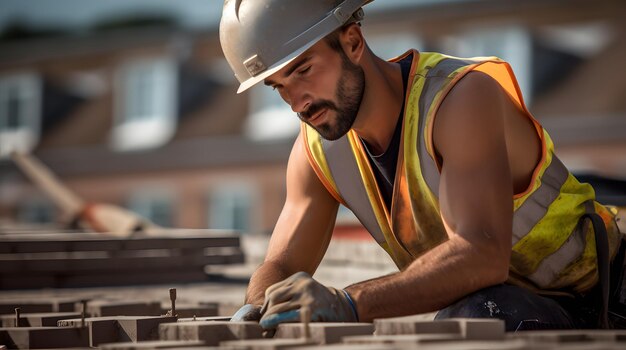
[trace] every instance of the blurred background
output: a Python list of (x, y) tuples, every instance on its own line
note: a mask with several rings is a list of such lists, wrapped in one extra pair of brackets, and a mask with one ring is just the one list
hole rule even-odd
[[(65, 184), (85, 200), (120, 205), (166, 227), (224, 229), (268, 236), (285, 201), (285, 168), (291, 146), (299, 130), (299, 120), (271, 89), (257, 87), (237, 96), (237, 83), (223, 56), (217, 36), (222, 0), (118, 0), (96, 1), (70, 0), (0, 0), (0, 220), (6, 225), (56, 223), (59, 209), (14, 167), (7, 155), (14, 150), (31, 152), (41, 159)], [(626, 206), (626, 1), (620, 0), (377, 0), (365, 7), (364, 33), (375, 54), (388, 59), (413, 48), (423, 51), (437, 51), (457, 56), (498, 56), (512, 63), (529, 108), (553, 136), (559, 156), (574, 173), (595, 184), (600, 200)], [(338, 221), (337, 235), (364, 235), (356, 219), (343, 208)]]

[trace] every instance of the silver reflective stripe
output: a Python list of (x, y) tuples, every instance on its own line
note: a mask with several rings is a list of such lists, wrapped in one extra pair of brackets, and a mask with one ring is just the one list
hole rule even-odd
[[(590, 221), (581, 219), (576, 226), (572, 233), (559, 249), (542, 260), (535, 272), (527, 277), (541, 288), (545, 288), (549, 287), (565, 268), (574, 261), (579, 258), (584, 251), (586, 243), (585, 237), (590, 225)], [(586, 213), (591, 213), (595, 211), (594, 206), (592, 201), (587, 201), (584, 203)]]
[(543, 174), (539, 188), (527, 198), (521, 206), (514, 212), (513, 219), (513, 226), (512, 245), (514, 245), (531, 231), (536, 224), (545, 216), (551, 203), (559, 196), (561, 188), (568, 178), (569, 173), (567, 169), (559, 159), (553, 154), (551, 163)]
[(372, 207), (349, 141), (346, 135), (335, 141), (329, 141), (322, 138), (322, 145), (330, 171), (340, 195), (355, 215), (378, 243), (384, 243), (385, 239)]
[[(330, 171), (340, 195), (349, 207), (378, 243), (383, 243), (385, 239), (375, 215), (347, 136), (346, 136), (334, 141), (322, 140), (322, 145)], [(439, 173), (436, 165), (427, 152), (423, 135), (423, 130), (427, 113), (438, 92), (449, 80), (448, 76), (458, 68), (477, 62), (473, 61), (445, 58), (434, 67), (429, 69), (425, 77), (426, 79), (419, 102), (418, 149), (422, 173), (431, 191), (437, 196), (439, 183)]]
[(437, 94), (445, 84), (450, 81), (449, 76), (451, 73), (460, 68), (477, 62), (473, 61), (446, 58), (442, 60), (434, 67), (429, 70), (425, 77), (425, 83), (419, 101), (418, 149), (419, 153), (419, 158), (422, 175), (431, 192), (438, 198), (438, 194), (440, 175), (436, 163), (429, 155), (425, 143), (424, 130), (427, 114)]

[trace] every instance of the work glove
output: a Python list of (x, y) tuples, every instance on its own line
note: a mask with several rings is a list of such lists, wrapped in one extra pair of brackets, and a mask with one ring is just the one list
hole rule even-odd
[(245, 304), (231, 317), (231, 322), (254, 321), (259, 321), (261, 317), (261, 312), (260, 314), (261, 305)]
[(280, 323), (295, 322), (300, 322), (300, 309), (307, 306), (311, 313), (311, 322), (358, 322), (358, 316), (349, 295), (345, 291), (325, 286), (316, 281), (305, 272), (298, 272), (286, 279), (269, 287), (266, 291), (264, 304), (261, 310), (262, 317), (260, 321), (261, 327), (265, 329), (275, 329)]

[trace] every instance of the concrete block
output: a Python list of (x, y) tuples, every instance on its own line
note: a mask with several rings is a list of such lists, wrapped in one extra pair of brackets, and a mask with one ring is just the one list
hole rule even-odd
[(438, 334), (414, 334), (392, 335), (347, 336), (342, 338), (343, 343), (348, 344), (389, 344), (401, 346), (412, 346), (419, 345), (421, 346), (432, 343), (450, 341), (461, 340), (462, 338), (460, 334), (449, 334), (442, 333)]
[(413, 316), (379, 319), (374, 319), (375, 335), (417, 334), (427, 334), (434, 333), (439, 334), (443, 333), (448, 334), (461, 334), (461, 327), (458, 321), (454, 320), (442, 320), (438, 321), (424, 320), (420, 315), (413, 315)]
[(132, 342), (117, 343), (107, 344), (103, 344), (99, 346), (100, 349), (105, 350), (138, 350), (140, 349), (144, 350), (153, 349), (163, 349), (199, 347), (204, 345), (204, 342), (200, 341), (176, 341), (158, 341)]
[[(193, 316), (200, 317), (211, 317), (218, 316), (218, 303), (210, 303), (199, 305), (190, 305), (180, 304), (176, 303), (176, 315), (180, 318), (192, 318)], [(170, 302), (165, 302), (161, 304), (161, 314), (166, 314), (171, 308)]]
[(216, 346), (223, 341), (233, 340), (256, 339), (261, 338), (263, 330), (257, 322), (239, 322), (217, 321), (193, 321), (189, 322), (185, 322), (162, 324), (159, 327), (159, 338), (163, 340), (200, 340), (205, 342), (209, 346)]
[(250, 340), (224, 341), (220, 343), (220, 348), (234, 350), (276, 350), (298, 348), (304, 346), (316, 345), (317, 343), (311, 340), (299, 339), (254, 339)]
[[(449, 321), (457, 321), (459, 324), (463, 338), (469, 340), (500, 340), (505, 338), (505, 325), (504, 321), (497, 319), (462, 318), (454, 318)], [(436, 322), (443, 322), (441, 321), (433, 321)]]
[(4, 315), (13, 314), (15, 313), (15, 308), (19, 307), (21, 313), (35, 313), (54, 312), (52, 303), (48, 302), (31, 302), (20, 300), (4, 300), (0, 302), (0, 314)]
[[(20, 327), (56, 327), (59, 320), (76, 318), (81, 316), (81, 313), (71, 312), (63, 312), (59, 313), (26, 313), (20, 315)], [(1, 315), (0, 320), (3, 327), (15, 327), (15, 315)]]
[(573, 350), (573, 349), (539, 345), (534, 346), (520, 339), (514, 340), (484, 341), (463, 340), (459, 341), (451, 341), (423, 344), (418, 345), (416, 348), (420, 350)]
[(231, 317), (232, 316), (212, 316), (208, 317), (197, 317), (194, 319), (193, 317), (187, 318), (178, 318), (178, 322), (182, 322), (201, 321), (230, 321)]
[[(160, 339), (158, 338), (158, 328), (160, 324), (167, 323), (176, 322), (176, 318), (163, 316), (154, 317), (146, 316), (117, 316), (115, 317), (107, 317), (85, 318), (85, 325), (89, 329), (90, 339), (90, 346), (99, 346), (99, 344), (121, 342), (134, 342)], [(81, 319), (72, 319), (57, 322), (59, 327), (81, 327)]]
[(0, 328), (0, 343), (10, 348), (25, 349), (73, 348), (78, 347), (89, 347), (89, 333), (87, 328), (68, 328), (46, 327), (30, 327), (24, 328), (20, 327), (18, 328)]
[(332, 344), (328, 345), (305, 346), (293, 348), (299, 350), (403, 350), (407, 348), (398, 347), (398, 346), (387, 344)]
[[(360, 335), (371, 335), (374, 331), (374, 326), (370, 323), (335, 323), (315, 322), (309, 324), (311, 339), (318, 344), (327, 344), (340, 343), (343, 336)], [(304, 337), (304, 325), (301, 323), (287, 323), (279, 325), (273, 338), (294, 339), (298, 339)]]
[[(87, 307), (87, 312), (94, 317), (119, 316), (161, 316), (161, 306), (160, 302), (123, 301), (101, 300), (92, 300)], [(82, 304), (76, 302), (75, 307), (75, 311), (82, 311)]]

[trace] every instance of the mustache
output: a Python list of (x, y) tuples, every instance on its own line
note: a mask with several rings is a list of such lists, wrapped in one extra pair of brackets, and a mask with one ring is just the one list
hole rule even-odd
[(326, 100), (320, 100), (322, 101), (315, 102), (308, 107), (305, 111), (298, 113), (298, 115), (303, 121), (309, 120), (313, 116), (323, 109), (327, 109), (337, 111), (337, 107), (332, 101)]

